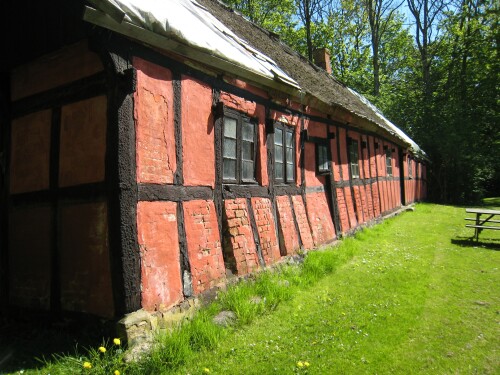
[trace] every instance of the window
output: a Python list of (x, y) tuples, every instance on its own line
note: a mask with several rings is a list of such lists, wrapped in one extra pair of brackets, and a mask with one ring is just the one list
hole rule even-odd
[(392, 176), (392, 153), (390, 148), (387, 148), (386, 151), (386, 170), (387, 176)]
[(359, 172), (359, 156), (358, 145), (358, 141), (354, 140), (351, 139), (349, 145), (349, 161), (351, 174), (352, 178), (358, 178), (360, 177)]
[(326, 174), (330, 171), (331, 165), (328, 155), (328, 146), (325, 144), (316, 144), (317, 167), (318, 174)]
[(412, 161), (410, 157), (408, 156), (407, 162), (408, 168), (408, 177), (411, 178), (413, 177), (412, 165)]
[(224, 117), (223, 126), (223, 181), (231, 183), (255, 183), (256, 139), (256, 132), (257, 126), (247, 117), (235, 112), (226, 112)]
[(276, 182), (291, 183), (295, 182), (295, 140), (294, 129), (279, 123), (275, 123), (274, 142), (274, 146), (275, 178)]

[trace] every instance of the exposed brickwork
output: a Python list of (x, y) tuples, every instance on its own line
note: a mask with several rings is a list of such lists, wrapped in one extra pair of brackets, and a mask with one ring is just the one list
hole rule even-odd
[(252, 198), (251, 201), (262, 251), (262, 254), (266, 265), (273, 264), (281, 258), (276, 232), (276, 228), (271, 201), (266, 198)]
[(174, 120), (172, 74), (170, 70), (135, 57), (133, 62), (137, 72), (137, 89), (134, 95), (134, 114), (136, 122), (136, 149), (137, 181), (144, 183), (173, 183), (173, 178), (176, 168), (174, 125)]
[(292, 197), (292, 201), (301, 238), (303, 247), (306, 249), (311, 249), (314, 247), (314, 243), (306, 211), (302, 196), (298, 195)]
[(298, 235), (294, 222), (293, 214), (291, 204), (288, 196), (277, 196), (276, 200), (279, 228), (280, 243), (282, 247), (282, 251), (284, 255), (290, 255), (295, 253), (300, 246)]
[(191, 270), (193, 290), (196, 295), (217, 285), (225, 276), (225, 270), (221, 244), (215, 207), (213, 201), (196, 200), (183, 203), (188, 255)]
[(337, 200), (339, 212), (340, 222), (342, 234), (348, 231), (350, 227), (349, 225), (349, 221), (348, 212), (344, 195), (344, 189), (342, 188), (338, 188), (336, 189), (337, 195)]
[(353, 186), (352, 191), (356, 210), (356, 214), (357, 222), (360, 224), (364, 222), (363, 203), (362, 205), (361, 196), (361, 186)]
[(139, 202), (137, 209), (138, 241), (140, 246), (141, 256), (142, 302), (142, 307), (147, 310), (160, 310), (168, 308), (180, 302), (183, 298), (180, 266), (179, 243), (177, 221), (177, 202)]
[(231, 199), (225, 200), (224, 205), (225, 212), (224, 219), (224, 228), (225, 228), (223, 248), (226, 265), (231, 271), (235, 272), (239, 275), (242, 275), (253, 272), (259, 268), (259, 262), (257, 253), (245, 198)]

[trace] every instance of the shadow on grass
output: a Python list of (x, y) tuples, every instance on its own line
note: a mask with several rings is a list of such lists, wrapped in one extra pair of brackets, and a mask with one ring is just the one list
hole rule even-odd
[(96, 347), (102, 343), (104, 338), (113, 339), (113, 325), (108, 322), (104, 322), (96, 318), (82, 317), (67, 317), (56, 321), (47, 317), (40, 318), (40, 314), (22, 312), (22, 314), (16, 313), (0, 314), (0, 374), (18, 373), (23, 370), (33, 370), (42, 367), (43, 363), (39, 359), (52, 360), (54, 355), (70, 354), (74, 355), (76, 351), (82, 354), (86, 353), (85, 348)]
[(481, 238), (477, 241), (472, 237), (458, 237), (451, 239), (451, 243), (463, 247), (479, 247), (499, 251), (500, 249), (500, 239), (496, 238)]

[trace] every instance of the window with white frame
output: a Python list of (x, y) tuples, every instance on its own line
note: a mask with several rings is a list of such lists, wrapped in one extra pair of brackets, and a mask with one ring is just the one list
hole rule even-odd
[(360, 177), (359, 170), (359, 148), (358, 141), (356, 140), (352, 140), (351, 138), (349, 145), (349, 162), (351, 174), (352, 179), (353, 178), (358, 178)]
[(413, 178), (412, 161), (412, 159), (408, 156), (407, 162), (408, 170), (408, 176), (409, 178)]
[(223, 123), (223, 181), (226, 183), (255, 183), (256, 139), (257, 126), (255, 121), (244, 115), (234, 111), (225, 110), (224, 114)]
[(281, 123), (275, 123), (274, 136), (274, 157), (275, 181), (283, 183), (291, 183), (295, 182), (295, 169), (296, 164), (295, 157), (295, 152), (296, 148), (295, 143), (295, 135), (294, 128), (285, 125)]

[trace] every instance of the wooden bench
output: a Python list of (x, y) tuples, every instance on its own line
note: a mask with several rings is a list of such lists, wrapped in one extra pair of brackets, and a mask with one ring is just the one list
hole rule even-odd
[[(500, 220), (496, 219), (497, 216), (500, 217), (500, 210), (496, 210), (473, 208), (467, 208), (465, 213), (471, 213), (476, 215), (475, 218), (471, 217), (466, 217), (465, 220), (470, 221), (474, 221), (474, 224), (466, 224), (466, 227), (475, 229), (474, 237), (478, 242), (478, 237), (482, 230), (486, 229), (489, 230), (500, 230), (500, 225), (494, 225), (500, 223)], [(483, 214), (486, 217), (482, 217)]]

